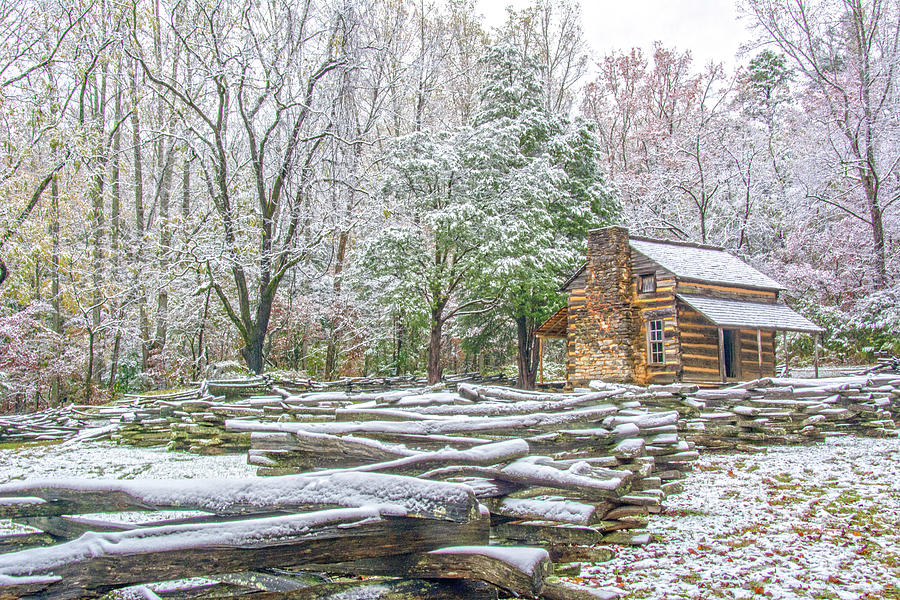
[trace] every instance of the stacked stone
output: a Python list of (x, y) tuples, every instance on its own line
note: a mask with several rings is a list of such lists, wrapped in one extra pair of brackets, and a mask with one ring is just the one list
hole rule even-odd
[(627, 230), (619, 226), (588, 232), (587, 261), (584, 273), (571, 282), (567, 316), (568, 324), (568, 355), (567, 380), (574, 386), (585, 385), (589, 379), (599, 376), (611, 381), (630, 380), (635, 362), (635, 340), (639, 331), (638, 322), (632, 297), (632, 263)]

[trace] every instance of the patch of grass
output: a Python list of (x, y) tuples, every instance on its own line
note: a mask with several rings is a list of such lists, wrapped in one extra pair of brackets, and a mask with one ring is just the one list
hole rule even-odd
[(794, 478), (791, 474), (787, 473), (781, 473), (772, 477), (777, 481), (782, 483), (786, 483), (793, 482)]
[(854, 489), (845, 489), (833, 500), (826, 505), (825, 509), (834, 514), (846, 514), (854, 512), (858, 509), (857, 504), (860, 500), (860, 496), (858, 491)]
[(814, 527), (810, 527), (805, 525), (797, 524), (792, 525), (792, 529), (798, 536), (806, 538), (820, 539), (823, 533), (821, 529)]
[(7, 450), (11, 449), (13, 450), (23, 448), (31, 448), (35, 447), (56, 445), (61, 443), (65, 440), (45, 440), (41, 441), (19, 442), (6, 442), (0, 443), (0, 450)]
[(699, 510), (691, 509), (664, 509), (660, 514), (664, 516), (682, 517), (689, 516), (706, 516), (708, 513)]

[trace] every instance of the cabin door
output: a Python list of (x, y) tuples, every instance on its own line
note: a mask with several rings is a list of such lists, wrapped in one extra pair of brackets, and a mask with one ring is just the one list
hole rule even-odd
[(728, 380), (740, 377), (739, 370), (740, 355), (739, 344), (739, 330), (725, 329), (723, 331), (723, 358), (725, 369), (725, 375)]

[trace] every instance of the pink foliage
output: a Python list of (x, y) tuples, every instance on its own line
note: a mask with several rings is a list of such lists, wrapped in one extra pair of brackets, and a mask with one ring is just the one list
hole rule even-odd
[(63, 381), (70, 381), (77, 376), (79, 360), (72, 344), (63, 344), (62, 336), (53, 331), (51, 326), (52, 308), (44, 302), (34, 302), (22, 309), (0, 319), (0, 392), (7, 408), (32, 403), (36, 406), (47, 396), (51, 382), (58, 378)]

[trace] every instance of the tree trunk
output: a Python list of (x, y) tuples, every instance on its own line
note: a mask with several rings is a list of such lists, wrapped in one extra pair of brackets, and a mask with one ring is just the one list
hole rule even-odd
[(517, 364), (518, 370), (517, 383), (517, 387), (528, 390), (535, 389), (537, 371), (539, 362), (539, 347), (534, 336), (532, 331), (528, 327), (526, 316), (520, 316), (515, 318), (517, 329)]
[[(96, 149), (97, 163), (95, 167), (94, 181), (91, 192), (92, 203), (89, 221), (91, 225), (92, 271), (91, 347), (99, 351), (95, 358), (93, 353), (89, 361), (95, 365), (94, 376), (99, 378), (102, 370), (102, 343), (99, 337), (101, 322), (101, 307), (104, 302), (102, 292), (103, 272), (104, 200), (106, 157), (106, 149), (102, 142), (98, 142)], [(96, 91), (94, 121), (98, 136), (101, 140), (105, 137), (106, 79), (106, 67), (104, 66), (101, 75), (100, 90)]]
[(241, 354), (245, 361), (249, 370), (255, 374), (259, 374), (263, 373), (265, 365), (264, 350), (264, 344), (266, 333), (266, 329), (255, 326), (252, 331), (250, 340), (246, 341), (244, 346), (241, 350)]
[(188, 219), (190, 212), (191, 177), (190, 168), (190, 157), (185, 151), (182, 176), (182, 189), (181, 214), (182, 226), (184, 227)]
[[(120, 157), (121, 145), (122, 97), (121, 81), (122, 77), (122, 62), (120, 57), (117, 66), (116, 74), (115, 109), (114, 121), (116, 126), (113, 136), (112, 144), (110, 231), (110, 256), (113, 267), (112, 277), (114, 281), (118, 280), (120, 261), (121, 210), (121, 166)], [(122, 330), (121, 325), (124, 314), (121, 300), (116, 300), (113, 309), (115, 334), (110, 359), (108, 386), (110, 393), (114, 390), (121, 349)]]
[[(52, 242), (51, 259), (51, 305), (53, 309), (52, 323), (53, 331), (57, 334), (60, 345), (63, 333), (60, 297), (60, 235), (58, 179), (54, 174), (51, 184), (51, 216), (52, 220), (50, 226)], [(60, 401), (61, 378), (57, 374), (51, 382), (50, 393), (51, 404), (58, 405)], [(57, 357), (61, 352), (61, 347), (57, 345)]]
[(265, 357), (264, 346), (271, 314), (273, 296), (263, 291), (260, 295), (260, 301), (257, 307), (256, 320), (252, 323), (246, 324), (246, 329), (249, 335), (244, 341), (245, 345), (241, 350), (242, 355), (251, 371), (256, 374), (262, 374), (265, 369)]
[(136, 261), (135, 278), (134, 285), (138, 297), (139, 317), (139, 325), (141, 341), (141, 371), (147, 371), (149, 358), (149, 327), (146, 304), (147, 300), (145, 291), (140, 279), (140, 265), (144, 235), (143, 174), (137, 85), (138, 81), (137, 71), (138, 67), (136, 62), (133, 66), (131, 82), (133, 163), (134, 173), (135, 238), (132, 251)]
[(432, 311), (430, 334), (427, 361), (427, 379), (429, 386), (441, 382), (442, 368), (440, 360), (443, 321), (442, 319), (441, 310), (436, 309)]
[(108, 389), (111, 393), (115, 387), (118, 364), (121, 348), (121, 339), (122, 335), (120, 330), (117, 330), (114, 338), (112, 352), (111, 351), (110, 369), (108, 383)]
[[(874, 268), (874, 285), (877, 290), (885, 289), (886, 285), (886, 268), (885, 245), (883, 219), (883, 212), (879, 204), (878, 194), (872, 182), (873, 174), (864, 168), (860, 168), (861, 175), (865, 190), (873, 239), (873, 246), (875, 263)], [(874, 160), (873, 153), (869, 153), (870, 160)]]
[(95, 336), (93, 330), (88, 330), (88, 349), (87, 364), (84, 382), (84, 404), (91, 404), (92, 394), (92, 384), (94, 365), (94, 344)]
[[(346, 251), (349, 238), (349, 231), (341, 231), (339, 239), (334, 270), (334, 276), (333, 291), (339, 307), (341, 292), (343, 267), (346, 255)], [(335, 376), (337, 353), (337, 336), (339, 332), (339, 319), (333, 319), (326, 353), (326, 372), (325, 376), (326, 380), (332, 380)]]
[(402, 308), (395, 317), (396, 321), (395, 334), (396, 332), (396, 340), (394, 360), (395, 364), (395, 376), (400, 376), (404, 372), (402, 357), (404, 337), (403, 313)]
[(195, 380), (199, 378), (201, 371), (201, 366), (206, 355), (204, 348), (205, 341), (204, 340), (205, 325), (208, 317), (210, 300), (212, 291), (209, 287), (207, 291), (197, 337), (197, 351), (192, 375)]
[[(165, 347), (167, 334), (168, 304), (168, 293), (166, 278), (169, 266), (168, 258), (171, 245), (170, 213), (169, 206), (173, 168), (174, 138), (170, 138), (168, 146), (164, 143), (164, 136), (159, 135), (155, 144), (155, 157), (158, 176), (158, 187), (157, 196), (159, 203), (159, 246), (158, 261), (161, 277), (160, 285), (157, 294), (156, 331), (154, 341), (154, 347), (160, 350)], [(160, 13), (159, 0), (153, 2), (154, 17), (156, 24), (154, 31), (154, 47), (157, 65), (162, 65), (162, 50)], [(159, 86), (156, 100), (157, 116), (157, 126), (163, 131), (170, 129), (170, 123), (165, 123), (165, 110), (164, 89)], [(172, 60), (173, 80), (177, 80), (178, 55)]]

